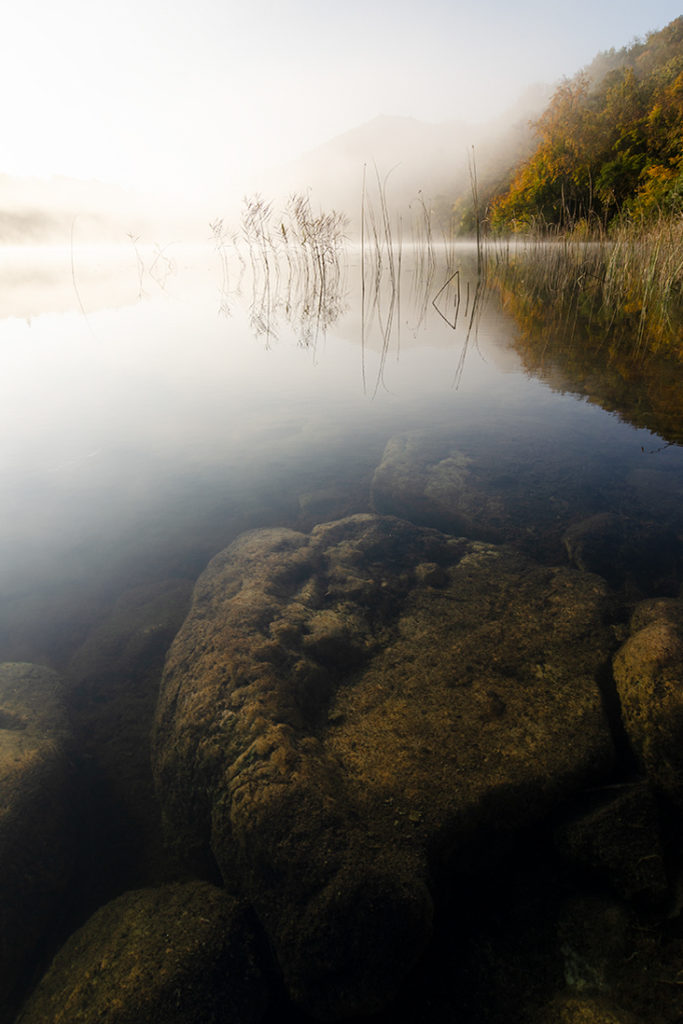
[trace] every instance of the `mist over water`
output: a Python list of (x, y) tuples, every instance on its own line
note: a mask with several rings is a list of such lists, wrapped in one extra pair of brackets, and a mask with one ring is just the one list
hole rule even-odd
[[(424, 227), (418, 241), (393, 230), (380, 205), (368, 211), (359, 243), (348, 241), (337, 218), (314, 215), (304, 200), (277, 217), (259, 200), (251, 200), (239, 234), (216, 220), (204, 245), (145, 245), (132, 235), (126, 245), (24, 249), (1, 253), (0, 346), (0, 661), (29, 687), (47, 685), (39, 666), (57, 670), (74, 740), (71, 762), (81, 794), (73, 803), (74, 822), (57, 826), (59, 839), (72, 844), (77, 878), (58, 889), (59, 910), (51, 924), (34, 924), (40, 944), (25, 962), (37, 974), (72, 931), (116, 896), (188, 875), (218, 881), (213, 860), (176, 864), (173, 844), (167, 850), (152, 776), (150, 739), (165, 658), (190, 606), (191, 591), (215, 555), (251, 530), (258, 548), (261, 527), (292, 528), (299, 539), (382, 521), (390, 564), (404, 537), (430, 535), (448, 550), (469, 550), (459, 585), (446, 595), (445, 637), (452, 633), (447, 615), (475, 616), (462, 635), (478, 634), (480, 614), (492, 645), (467, 655), (447, 654), (444, 672), (464, 673), (462, 684), (446, 683), (444, 699), (460, 701), (472, 742), (472, 778), (491, 762), (478, 748), (482, 728), (496, 741), (507, 699), (519, 700), (521, 721), (532, 720), (524, 702), (534, 689), (524, 673), (542, 673), (560, 625), (581, 613), (579, 605), (554, 613), (558, 592), (545, 591), (550, 578), (581, 580), (593, 595), (609, 584), (615, 609), (646, 592), (673, 596), (678, 583), (677, 539), (683, 530), (683, 451), (661, 436), (629, 425), (640, 413), (626, 402), (610, 413), (592, 399), (599, 368), (572, 376), (572, 354), (548, 337), (540, 347), (506, 311), (486, 267), (497, 255), (469, 243), (440, 245)], [(458, 789), (441, 784), (439, 744), (420, 740), (423, 719), (407, 725), (401, 703), (394, 727), (405, 751), (421, 749), (414, 768), (434, 792), (422, 809), (387, 810), (391, 849), (397, 821), (417, 837), (423, 818)], [(498, 662), (501, 578), (497, 560), (517, 567), (509, 599), (526, 641), (530, 602), (550, 621), (537, 657)], [(431, 636), (443, 597), (439, 566), (424, 555), (417, 569), (396, 578), (401, 608), (407, 579), (424, 579), (436, 611), (418, 626)], [(342, 700), (354, 700), (355, 648), (333, 638), (319, 648), (352, 672)], [(419, 642), (428, 675), (440, 661), (441, 640)], [(479, 557), (495, 569), (470, 593), (469, 557), (476, 577)], [(502, 761), (538, 769), (514, 742)], [(345, 711), (330, 710), (327, 728), (342, 734)], [(353, 562), (371, 587), (384, 570)], [(598, 576), (568, 568), (569, 558), (590, 560)], [(488, 666), (476, 686), (468, 674), (479, 657)], [(486, 673), (499, 670), (502, 699)], [(139, 955), (137, 942), (127, 939), (124, 955)], [(82, 983), (88, 973), (72, 967), (71, 982)], [(203, 640), (190, 643), (190, 658), (205, 648)], [(451, 735), (437, 703), (434, 720)], [(517, 586), (530, 588), (516, 611)], [(287, 671), (277, 678), (287, 700)], [(354, 598), (340, 606), (358, 614)], [(346, 843), (345, 825), (334, 842)]]
[[(134, 583), (176, 575), (194, 579), (208, 559), (240, 530), (265, 523), (297, 525), (367, 504), (369, 483), (387, 440), (399, 431), (442, 431), (490, 465), (508, 463), (512, 474), (524, 460), (546, 460), (555, 473), (563, 463), (576, 501), (575, 474), (580, 463), (589, 489), (602, 472), (614, 478), (644, 464), (654, 439), (573, 397), (552, 392), (524, 373), (514, 347), (515, 329), (490, 290), (475, 303), (476, 275), (471, 247), (439, 250), (432, 266), (406, 245), (402, 259), (400, 289), (391, 284), (386, 263), (378, 280), (368, 266), (363, 280), (360, 248), (347, 245), (337, 276), (329, 275), (327, 291), (307, 293), (283, 263), (265, 287), (262, 268), (208, 247), (135, 250), (134, 246), (90, 250), (23, 250), (20, 261), (5, 253), (0, 335), (0, 454), (4, 484), (0, 550), (3, 564), (1, 657), (60, 662), (114, 595)], [(660, 455), (658, 465), (679, 465), (679, 451)]]
[(641, 9), (613, 0), (566, 9), (542, 3), (312, 5), (298, 0), (97, 5), (29, 0), (6, 10), (0, 217), (0, 1024), (125, 1022), (296, 1024), (311, 1020), (480, 1024), (683, 1023), (683, 382), (680, 370), (680, 15), (668, 0)]

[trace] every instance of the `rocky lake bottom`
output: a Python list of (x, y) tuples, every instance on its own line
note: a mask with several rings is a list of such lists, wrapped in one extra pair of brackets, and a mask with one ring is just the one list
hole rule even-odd
[[(360, 353), (353, 305), (313, 351), (285, 336), (254, 339), (240, 322), (231, 326), (163, 289), (155, 301), (56, 320), (41, 314), (30, 329), (6, 320), (5, 357), (14, 374), (12, 434), (2, 450), (11, 482), (0, 541), (6, 572), (0, 595), (0, 879), (0, 1020), (7, 1023), (234, 1024), (347, 1020), (535, 1024), (677, 1024), (683, 1016), (683, 462), (678, 447), (552, 382), (528, 376), (515, 356), (514, 329), (491, 298), (475, 336), (454, 334), (442, 317), (409, 330), (387, 360), (386, 333)], [(35, 359), (49, 364), (37, 383)]]

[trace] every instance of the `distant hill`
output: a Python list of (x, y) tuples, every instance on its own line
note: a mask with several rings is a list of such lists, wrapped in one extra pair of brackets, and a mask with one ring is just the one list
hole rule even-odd
[[(294, 161), (251, 177), (248, 190), (283, 205), (292, 193), (308, 193), (313, 209), (335, 209), (350, 217), (350, 234), (358, 231), (364, 168), (369, 198), (376, 201), (377, 173), (387, 181), (387, 197), (395, 214), (400, 210), (409, 231), (411, 205), (417, 216), (418, 196), (432, 212), (434, 227), (449, 228), (455, 199), (470, 196), (468, 161), (474, 147), (479, 179), (483, 187), (496, 187), (509, 176), (510, 169), (532, 151), (533, 139), (528, 121), (540, 113), (550, 97), (551, 88), (541, 85), (530, 88), (505, 114), (489, 122), (475, 125), (458, 120), (434, 124), (407, 117), (380, 115), (328, 141)], [(207, 238), (209, 217), (198, 213), (197, 205), (186, 210), (161, 205), (155, 197), (146, 197), (117, 186), (62, 177), (25, 179), (0, 174), (0, 244), (69, 244), (72, 232), (77, 243), (100, 241), (122, 242), (129, 233), (149, 242), (175, 240), (193, 241)], [(241, 196), (226, 196), (227, 210), (217, 210), (211, 216), (224, 215), (230, 230), (239, 228)]]
[(383, 180), (387, 175), (387, 194), (392, 207), (406, 210), (420, 194), (439, 219), (448, 218), (455, 196), (469, 190), (468, 156), (474, 145), (479, 174), (485, 177), (504, 174), (514, 162), (530, 151), (532, 139), (528, 119), (539, 114), (548, 99), (551, 89), (538, 85), (530, 90), (504, 115), (488, 123), (473, 125), (460, 121), (431, 124), (413, 118), (381, 115), (334, 138), (292, 162), (263, 174), (255, 182), (255, 190), (281, 201), (294, 192), (309, 192), (313, 206), (344, 211), (350, 219), (352, 232), (358, 228), (364, 169), (369, 193), (376, 192), (376, 170)]
[(332, 206), (354, 217), (360, 207), (364, 167), (369, 185), (374, 186), (377, 169), (382, 179), (389, 174), (388, 187), (391, 196), (398, 202), (407, 202), (416, 197), (419, 189), (430, 196), (452, 189), (467, 167), (466, 149), (479, 134), (461, 123), (430, 124), (411, 118), (381, 115), (332, 139), (293, 162), (277, 169), (266, 177), (271, 189), (279, 194), (310, 190), (313, 198), (326, 208)]

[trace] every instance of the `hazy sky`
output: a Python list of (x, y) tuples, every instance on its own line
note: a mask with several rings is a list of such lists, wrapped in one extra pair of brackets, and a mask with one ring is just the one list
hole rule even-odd
[(527, 85), (573, 74), (601, 49), (628, 44), (634, 37), (662, 27), (681, 13), (677, 0), (575, 0), (563, 5), (541, 0), (363, 0), (119, 0), (25, 0), (4, 5), (1, 39), (0, 172), (48, 176), (59, 174), (138, 185), (162, 193), (218, 195), (252, 168), (281, 162), (381, 113), (407, 115), (431, 121), (484, 118), (503, 111)]

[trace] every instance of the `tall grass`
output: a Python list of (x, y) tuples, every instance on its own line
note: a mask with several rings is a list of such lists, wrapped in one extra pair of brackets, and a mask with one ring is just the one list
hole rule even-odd
[[(387, 188), (390, 173), (382, 177), (375, 167), (374, 182), (368, 182), (367, 169), (364, 168), (361, 198), (361, 338), (363, 387), (373, 398), (381, 388), (386, 388), (385, 371), (390, 354), (399, 360), (401, 345), (401, 297), (406, 273), (409, 280), (409, 305), (416, 315), (411, 331), (416, 335), (425, 322), (431, 307), (455, 334), (459, 319), (464, 319), (464, 336), (453, 382), (455, 390), (459, 387), (468, 351), (476, 339), (480, 316), (487, 297), (486, 264), (481, 238), (477, 242), (477, 270), (474, 289), (470, 290), (470, 272), (465, 278), (461, 289), (464, 266), (455, 266), (463, 261), (463, 249), (458, 250), (451, 239), (445, 239), (441, 245), (434, 241), (431, 212), (420, 191), (410, 206), (412, 217), (408, 224), (408, 261), (404, 261), (402, 216), (391, 209)], [(373, 324), (378, 328), (380, 346), (379, 357), (373, 381), (369, 381), (366, 364), (367, 341)], [(466, 254), (465, 266), (471, 262)]]
[(683, 217), (662, 217), (655, 221), (622, 224), (608, 234), (592, 239), (575, 233), (552, 237), (547, 234), (527, 242), (500, 243), (494, 247), (490, 268), (492, 280), (511, 292), (530, 317), (550, 325), (560, 323), (572, 332), (579, 326), (595, 336), (597, 344), (608, 340), (611, 345), (628, 347), (634, 356), (643, 357), (649, 352), (664, 351), (683, 359)]
[[(391, 170), (382, 178), (375, 165), (376, 193), (376, 206), (368, 189), (366, 168), (364, 166), (361, 205), (361, 334), (363, 386), (367, 390), (365, 351), (367, 325), (372, 317), (376, 316), (382, 337), (382, 344), (380, 362), (372, 393), (376, 394), (380, 386), (384, 384), (384, 371), (395, 322), (400, 333), (400, 298), (402, 253), (402, 228), (398, 221), (397, 241), (395, 241), (387, 194), (387, 184)], [(383, 273), (386, 266), (389, 278)], [(397, 341), (400, 348), (400, 334)]]
[(477, 171), (475, 149), (473, 145), (470, 154), (468, 151), (468, 165), (473, 209), (475, 224), (475, 231), (477, 254), (477, 271), (479, 277), (485, 272), (485, 250), (482, 244), (481, 219), (481, 213)]
[(252, 300), (250, 306), (250, 323), (255, 334), (264, 338), (267, 345), (276, 338), (278, 321), (282, 317), (298, 330), (300, 344), (307, 347), (314, 344), (320, 332), (325, 330), (338, 317), (343, 305), (343, 287), (346, 216), (335, 211), (314, 213), (307, 195), (291, 194), (282, 213), (276, 214), (272, 204), (256, 194), (243, 200), (240, 231), (231, 232), (220, 218), (209, 225), (221, 267), (221, 311), (229, 315), (230, 273), (230, 257), (234, 249), (243, 272), (248, 264), (242, 254), (245, 249), (251, 270)]

